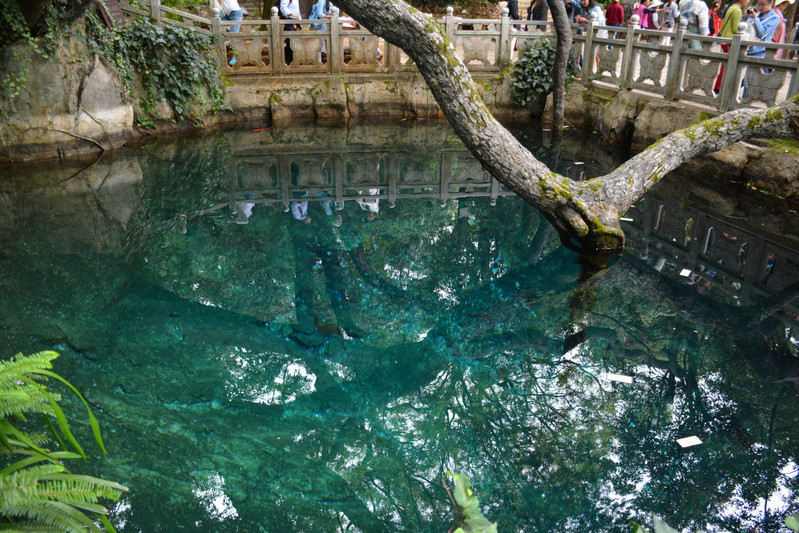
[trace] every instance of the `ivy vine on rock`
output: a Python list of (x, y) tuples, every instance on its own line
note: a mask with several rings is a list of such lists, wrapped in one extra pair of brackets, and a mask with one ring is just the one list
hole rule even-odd
[(159, 27), (142, 18), (118, 30), (108, 30), (95, 14), (88, 14), (87, 19), (87, 43), (117, 69), (125, 79), (129, 92), (133, 93), (136, 86), (141, 87), (144, 96), (137, 103), (137, 120), (141, 126), (153, 126), (158, 115), (156, 108), (159, 102), (165, 102), (173, 109), (175, 120), (199, 119), (207, 109), (217, 110), (223, 107), (224, 83), (214, 58), (213, 37), (196, 32), (169, 26)]
[[(554, 65), (555, 53), (555, 47), (553, 42), (546, 38), (538, 38), (527, 44), (522, 56), (515, 65), (511, 77), (511, 84), (515, 102), (523, 107), (540, 97), (545, 97), (552, 91), (553, 83), (552, 73)], [(568, 85), (576, 71), (576, 65), (574, 59), (570, 57), (568, 63), (566, 81)]]

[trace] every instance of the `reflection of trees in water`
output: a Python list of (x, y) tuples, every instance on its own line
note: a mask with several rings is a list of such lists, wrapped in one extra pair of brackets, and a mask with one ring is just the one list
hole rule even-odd
[[(286, 213), (266, 207), (257, 208), (243, 240), (232, 242), (240, 271), (231, 268), (226, 283), (257, 280), (262, 299), (277, 287), (300, 286), (315, 293), (301, 297), (346, 330), (348, 320), (371, 335), (362, 340), (343, 341), (334, 330), (322, 330), (318, 349), (300, 355), (303, 366), (317, 377), (317, 390), (294, 401), (291, 412), (326, 412), (323, 431), (315, 420), (296, 419), (292, 436), (318, 431), (319, 459), (309, 463), (293, 459), (272, 471), (312, 470), (318, 479), (289, 485), (270, 509), (275, 525), (296, 515), (290, 506), (298, 489), (322, 494), (344, 482), (339, 500), (315, 500), (303, 508), (304, 523), (317, 528), (342, 511), (362, 530), (379, 530), (396, 521), (410, 529), (448, 523), (448, 505), (438, 483), (445, 470), (468, 472), (490, 508), (487, 514), (511, 529), (564, 529), (576, 517), (582, 529), (606, 530), (627, 520), (612, 493), (631, 500), (624, 511), (639, 518), (653, 510), (683, 525), (717, 515), (739, 486), (744, 499), (752, 503), (773, 489), (776, 472), (791, 454), (789, 449), (764, 454), (762, 446), (770, 440), (762, 419), (775, 405), (769, 385), (761, 385), (752, 399), (752, 382), (764, 380), (755, 352), (744, 347), (759, 342), (744, 318), (728, 321), (742, 315), (675, 291), (671, 284), (621, 262), (571, 292), (579, 271), (561, 249), (553, 255), (546, 228), (526, 206), (502, 199), (495, 208), (480, 200), (465, 200), (444, 210), (432, 202), (400, 202), (371, 223), (350, 217), (357, 243), (348, 247), (336, 243), (337, 231), (319, 213), (313, 226), (297, 225)], [(593, 376), (602, 368), (634, 371), (641, 376), (637, 388), (603, 393)], [(213, 238), (222, 250), (230, 237), (211, 224), (194, 228), (212, 239), (206, 252), (217, 261)], [(673, 441), (688, 434), (700, 434), (708, 445), (682, 452)], [(290, 270), (277, 265), (276, 258), (247, 250), (282, 249), (294, 258)], [(567, 319), (585, 335), (561, 355)], [(227, 308), (237, 292), (204, 295)], [(263, 499), (239, 507), (243, 516), (258, 514)], [(349, 377), (343, 378), (318, 361), (321, 354)], [(399, 293), (381, 290), (374, 272)], [(524, 228), (501, 238), (496, 228)], [(375, 340), (394, 339), (382, 348)], [(401, 324), (402, 332), (386, 331)]]
[[(653, 511), (680, 525), (744, 528), (763, 514), (759, 500), (775, 490), (779, 470), (795, 458), (796, 365), (759, 335), (767, 307), (749, 310), (704, 298), (626, 257), (578, 284), (582, 267), (555, 242), (549, 228), (530, 207), (510, 199), (461, 199), (442, 208), (436, 200), (399, 201), (371, 222), (349, 201), (339, 228), (312, 202), (314, 224), (302, 225), (278, 206), (257, 205), (247, 226), (227, 224), (224, 210), (192, 215), (192, 204), (206, 210), (223, 201), (226, 191), (216, 185), (214, 157), (184, 163), (194, 171), (212, 173), (192, 185), (146, 178), (143, 204), (128, 252), (136, 278), (101, 281), (111, 268), (62, 260), (53, 263), (65, 279), (99, 280), (108, 294), (82, 299), (79, 293), (67, 314), (33, 281), (7, 289), (7, 301), (44, 298), (53, 310), (37, 309), (85, 357), (102, 362), (109, 384), (96, 378), (97, 367), (75, 364), (75, 371), (117, 435), (112, 456), (135, 456), (135, 467), (114, 463), (100, 465), (136, 482), (128, 523), (144, 531), (175, 521), (171, 498), (205, 530), (278, 530), (445, 531), (452, 523), (451, 509), (440, 482), (445, 471), (469, 473), (490, 518), (509, 531), (615, 531)], [(197, 503), (187, 480), (217, 472), (239, 517), (218, 523)], [(292, 324), (300, 324), (297, 302), (307, 303), (317, 343), (298, 342)], [(102, 338), (75, 338), (71, 316), (89, 315)], [(634, 386), (609, 385), (601, 376), (604, 370), (636, 375)], [(186, 234), (175, 228), (174, 200), (190, 215)], [(674, 440), (689, 434), (698, 434), (706, 444), (682, 451)], [(30, 262), (3, 269), (18, 280), (25, 271), (38, 272)], [(172, 164), (166, 159), (144, 167), (166, 172)], [(364, 337), (344, 338), (349, 326), (363, 329)], [(732, 518), (720, 518), (731, 501), (736, 502)]]
[[(781, 469), (795, 465), (793, 446), (779, 446), (796, 438), (791, 421), (796, 418), (795, 386), (775, 385), (799, 370), (796, 359), (780, 357), (761, 335), (757, 324), (762, 315), (759, 307), (744, 309), (717, 301), (697, 299), (685, 287), (660, 277), (631, 260), (613, 266), (605, 277), (590, 281), (598, 303), (587, 310), (592, 316), (585, 331), (586, 346), (605, 345), (603, 359), (642, 375), (650, 394), (640, 394), (641, 390), (620, 391), (625, 397), (618, 427), (620, 465), (633, 465), (610, 475), (615, 491), (637, 493), (636, 503), (682, 526), (701, 527), (707, 516), (697, 515), (699, 508), (709, 515), (729, 514), (724, 523), (740, 529), (754, 525), (765, 531), (777, 531), (789, 508), (783, 504), (776, 514), (765, 503), (783, 484), (792, 484), (794, 473), (780, 474)], [(675, 443), (677, 438), (696, 434), (706, 442), (700, 447), (682, 450)], [(657, 294), (656, 305), (639, 300), (641, 292)], [(796, 504), (795, 497), (789, 497), (787, 502)]]

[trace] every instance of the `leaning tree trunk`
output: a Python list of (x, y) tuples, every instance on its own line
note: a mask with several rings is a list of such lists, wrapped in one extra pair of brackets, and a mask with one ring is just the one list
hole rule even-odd
[(573, 181), (550, 170), (517, 141), (488, 111), (470, 75), (445, 32), (435, 19), (416, 10), (400, 0), (337, 0), (337, 4), (373, 33), (402, 48), (414, 61), (449, 122), (469, 150), (494, 177), (540, 211), (556, 227), (565, 243), (575, 242), (583, 250), (589, 252), (617, 251), (625, 242), (618, 218), (658, 180), (686, 160), (705, 153), (717, 151), (737, 141), (753, 137), (787, 137), (799, 134), (799, 95), (776, 108), (756, 110), (737, 110), (670, 135), (607, 175), (584, 182)]
[(556, 33), (555, 58), (553, 68), (553, 83), (552, 87), (553, 101), (553, 132), (557, 135), (562, 135), (564, 118), (564, 101), (566, 89), (566, 79), (569, 55), (572, 44), (572, 37), (570, 24), (563, 0), (547, 0), (552, 17)]

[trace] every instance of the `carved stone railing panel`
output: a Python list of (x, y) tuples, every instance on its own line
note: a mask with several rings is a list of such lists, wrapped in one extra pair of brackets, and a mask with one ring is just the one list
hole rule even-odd
[(454, 194), (461, 193), (470, 194), (477, 191), (486, 192), (490, 191), (493, 184), (491, 177), (481, 164), (473, 158), (465, 157), (456, 155), (452, 158), (450, 182), (447, 189), (447, 193)]
[(604, 76), (605, 74), (612, 79), (618, 79), (619, 75), (617, 70), (623, 49), (624, 48), (616, 45), (610, 46), (601, 43), (596, 49), (599, 56), (599, 64), (597, 70), (597, 75)]
[(268, 38), (256, 38), (252, 39), (236, 39), (229, 42), (228, 49), (236, 59), (232, 66), (234, 70), (238, 70), (246, 66), (253, 66), (261, 68), (266, 68), (267, 64), (263, 61), (264, 54), (268, 57), (270, 45)]
[(375, 36), (368, 37), (350, 37), (349, 43), (351, 54), (351, 58), (347, 64), (350, 66), (360, 65), (373, 66), (377, 66), (381, 63), (378, 60), (379, 39)]
[(713, 96), (712, 92), (719, 69), (719, 63), (715, 61), (707, 61), (695, 59), (689, 59), (686, 65), (686, 74), (684, 80), (683, 91), (690, 93), (698, 90), (707, 96)]
[(269, 190), (279, 188), (277, 161), (277, 157), (259, 157), (257, 158), (239, 160), (237, 166), (241, 169), (237, 176), (237, 186), (241, 189), (265, 189)]
[(741, 103), (761, 102), (768, 106), (774, 106), (776, 102), (778, 92), (783, 86), (786, 80), (786, 72), (773, 70), (767, 73), (764, 69), (753, 67), (749, 67), (745, 75), (746, 94), (741, 99)]
[(491, 66), (492, 62), (490, 58), (496, 46), (495, 40), (490, 37), (470, 37), (463, 36), (460, 40), (463, 50), (463, 56), (462, 60), (464, 64), (468, 66), (473, 60), (481, 63), (486, 66)]
[(314, 187), (331, 185), (331, 177), (329, 171), (325, 173), (325, 169), (330, 167), (329, 161), (321, 160), (318, 156), (309, 160), (296, 158), (294, 162), (297, 172), (296, 177), (293, 181), (292, 185)]
[(320, 58), (322, 47), (322, 38), (298, 37), (292, 37), (290, 41), (293, 53), (293, 58), (292, 67), (307, 66), (313, 66), (322, 65)]
[(653, 53), (645, 51), (641, 51), (638, 55), (639, 63), (639, 73), (637, 79), (638, 82), (643, 82), (649, 79), (656, 87), (662, 87), (661, 79), (663, 78), (663, 71), (666, 65), (667, 56), (657, 53)]
[(380, 171), (382, 158), (378, 157), (366, 157), (368, 158), (349, 159), (347, 163), (347, 170), (345, 186), (361, 188), (368, 186), (377, 186), (381, 184)]
[(583, 53), (584, 43), (580, 42), (574, 42), (570, 50), (569, 54), (571, 59), (575, 65), (580, 65), (581, 58)]

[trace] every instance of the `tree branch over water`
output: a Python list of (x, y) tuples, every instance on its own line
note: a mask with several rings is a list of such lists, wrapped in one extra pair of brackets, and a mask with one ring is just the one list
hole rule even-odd
[(717, 151), (736, 142), (752, 138), (784, 138), (799, 135), (799, 95), (775, 108), (737, 110), (671, 134), (608, 174), (585, 182), (576, 182), (552, 171), (525, 148), (494, 118), (483, 102), (470, 74), (456, 53), (454, 46), (435, 19), (416, 10), (400, 0), (385, 3), (374, 0), (340, 0), (338, 4), (373, 33), (402, 48), (414, 61), (449, 122), (469, 150), (494, 177), (540, 211), (559, 231), (564, 242), (575, 241), (585, 252), (612, 252), (624, 246), (624, 235), (618, 218), (653, 185), (669, 172), (693, 157)]

